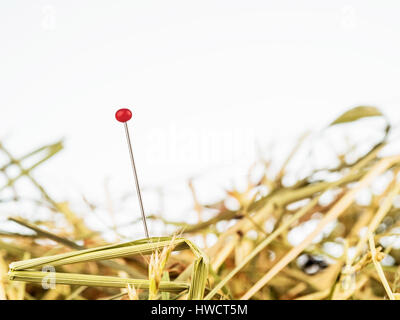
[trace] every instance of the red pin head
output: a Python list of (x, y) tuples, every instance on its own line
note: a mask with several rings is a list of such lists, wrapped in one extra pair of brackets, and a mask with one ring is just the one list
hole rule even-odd
[(118, 120), (120, 122), (125, 122), (129, 121), (132, 117), (132, 113), (129, 109), (123, 108), (117, 111), (115, 115), (116, 120)]

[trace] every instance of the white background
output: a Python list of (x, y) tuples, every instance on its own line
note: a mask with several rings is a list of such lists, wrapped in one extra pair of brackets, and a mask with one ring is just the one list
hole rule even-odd
[[(47, 164), (37, 169), (33, 175), (59, 200), (70, 199), (79, 202), (81, 193), (94, 202), (104, 203), (104, 180), (109, 178), (111, 195), (117, 199), (134, 189), (123, 127), (114, 120), (114, 113), (120, 106), (133, 109), (134, 119), (129, 122), (140, 179), (144, 189), (145, 207), (151, 212), (159, 210), (158, 199), (150, 192), (152, 187), (163, 186), (165, 190), (165, 210), (171, 218), (191, 220), (189, 208), (192, 200), (184, 179), (208, 173), (207, 180), (195, 180), (201, 202), (218, 200), (235, 179), (241, 180), (256, 156), (256, 143), (267, 149), (271, 140), (279, 144), (273, 149), (277, 156), (287, 150), (289, 143), (306, 130), (322, 128), (347, 108), (361, 104), (379, 106), (395, 124), (399, 121), (400, 109), (399, 75), (400, 71), (400, 3), (395, 1), (100, 1), (27, 1), (1, 1), (0, 8), (0, 140), (17, 156), (39, 146), (65, 137), (66, 149)], [(2, 213), (27, 214), (18, 207), (2, 205)], [(139, 212), (135, 203), (120, 215), (138, 216)]]

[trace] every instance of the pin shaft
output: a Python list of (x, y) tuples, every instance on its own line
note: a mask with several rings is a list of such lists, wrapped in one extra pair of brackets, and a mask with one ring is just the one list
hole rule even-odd
[(147, 225), (146, 218), (143, 205), (141, 193), (138, 179), (137, 174), (134, 158), (132, 148), (131, 141), (127, 124), (128, 123), (124, 122), (124, 125), (129, 152), (130, 155), (133, 172), (136, 188), (138, 198), (142, 217), (143, 224), (145, 232), (146, 237), (149, 238), (149, 234)]

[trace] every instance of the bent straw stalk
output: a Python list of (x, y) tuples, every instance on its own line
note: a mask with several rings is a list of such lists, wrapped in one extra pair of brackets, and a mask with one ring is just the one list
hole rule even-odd
[[(10, 264), (9, 280), (32, 282), (41, 282), (46, 276), (49, 277), (49, 273), (32, 270), (47, 266), (53, 267), (85, 262), (111, 259), (137, 255), (147, 255), (165, 247), (172, 246), (174, 251), (188, 249), (190, 249), (195, 256), (195, 260), (190, 283), (160, 281), (160, 291), (178, 292), (189, 289), (188, 299), (202, 299), (204, 294), (205, 286), (207, 279), (209, 264), (207, 256), (196, 246), (190, 241), (184, 238), (167, 237), (157, 238), (143, 239), (125, 243), (110, 245), (60, 254), (52, 256), (38, 258), (15, 262)], [(55, 284), (76, 284), (90, 286), (101, 286), (121, 288), (125, 288), (127, 284), (131, 284), (145, 288), (149, 288), (149, 280), (137, 279), (128, 279), (109, 276), (101, 276), (73, 274), (53, 272)]]

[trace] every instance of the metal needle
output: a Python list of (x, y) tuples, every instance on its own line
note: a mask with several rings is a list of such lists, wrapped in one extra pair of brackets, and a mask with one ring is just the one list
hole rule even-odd
[(124, 125), (127, 141), (130, 155), (131, 161), (134, 177), (136, 188), (137, 194), (139, 201), (140, 208), (143, 222), (145, 233), (147, 238), (149, 238), (149, 236), (146, 218), (143, 205), (140, 188), (134, 159), (131, 143), (128, 127), (126, 122), (125, 121)]

